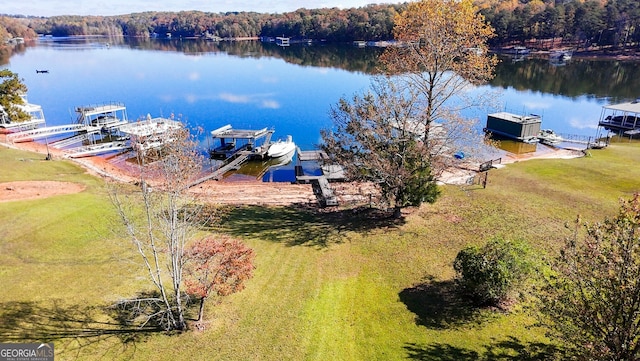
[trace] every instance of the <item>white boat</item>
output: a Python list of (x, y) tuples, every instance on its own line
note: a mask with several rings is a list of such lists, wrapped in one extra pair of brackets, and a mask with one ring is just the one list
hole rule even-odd
[(553, 130), (549, 129), (542, 129), (539, 133), (538, 138), (541, 143), (551, 145), (557, 144), (563, 141), (563, 139), (560, 135), (556, 134)]
[(572, 56), (572, 51), (568, 50), (557, 50), (550, 52), (549, 57), (550, 61), (555, 62), (563, 62), (571, 60)]
[(289, 135), (286, 140), (280, 140), (270, 145), (266, 155), (269, 157), (275, 158), (287, 155), (291, 153), (295, 150), (295, 144), (292, 140), (292, 137)]

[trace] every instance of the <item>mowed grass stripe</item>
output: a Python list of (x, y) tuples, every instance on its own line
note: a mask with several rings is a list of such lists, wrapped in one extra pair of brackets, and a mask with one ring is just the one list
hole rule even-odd
[[(413, 211), (402, 224), (350, 230), (333, 218), (289, 208), (238, 207), (221, 226), (224, 231), (242, 239), (257, 252), (257, 270), (245, 290), (219, 301), (209, 300), (206, 310), (207, 329), (175, 335), (153, 334), (141, 337), (134, 343), (122, 343), (117, 337), (71, 350), (72, 342), (56, 342), (57, 359), (94, 359), (289, 360), (523, 359), (554, 343), (544, 337), (544, 330), (532, 327), (534, 320), (520, 306), (506, 313), (479, 311), (466, 315), (468, 309), (452, 307), (442, 296), (453, 276), (452, 263), (458, 251), (467, 244), (482, 244), (494, 236), (524, 239), (542, 256), (555, 249), (571, 229), (564, 227), (580, 213), (585, 220), (598, 221), (615, 213), (619, 198), (640, 190), (640, 145), (626, 142), (593, 152), (591, 157), (568, 160), (531, 160), (490, 171), (488, 188), (445, 186), (440, 201)], [(97, 179), (82, 174), (72, 163), (55, 161), (64, 165), (46, 166), (39, 176), (55, 180), (60, 166), (70, 172), (65, 176), (90, 185), (85, 193), (57, 199), (19, 202), (0, 209), (0, 235), (10, 234), (12, 243), (0, 238), (0, 252), (11, 262), (0, 265), (0, 284), (7, 285), (12, 292), (0, 295), (2, 305), (26, 299), (46, 305), (61, 297), (73, 305), (101, 306), (121, 295), (130, 296), (146, 287), (143, 271), (127, 260), (134, 259), (123, 246), (101, 222), (88, 228), (84, 218), (109, 219), (110, 206)], [(431, 281), (436, 287), (411, 302), (406, 290)], [(27, 235), (8, 227), (31, 227), (30, 222), (41, 216), (43, 225)], [(24, 162), (13, 154), (11, 159), (0, 157), (10, 168), (19, 170)], [(27, 259), (24, 254), (40, 244), (46, 252)], [(34, 176), (31, 169), (26, 175), (13, 174), (22, 179)], [(27, 274), (26, 285), (20, 285), (22, 272)], [(43, 290), (38, 294), (29, 294), (34, 289)]]

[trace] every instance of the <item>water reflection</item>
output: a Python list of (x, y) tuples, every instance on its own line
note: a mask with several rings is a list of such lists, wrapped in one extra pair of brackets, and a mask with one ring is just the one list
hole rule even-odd
[(513, 140), (496, 136), (492, 136), (492, 140), (496, 141), (496, 147), (500, 149), (509, 153), (518, 154), (534, 153), (537, 149), (537, 143), (527, 143)]
[(605, 99), (612, 104), (636, 99), (640, 93), (640, 68), (637, 61), (605, 60), (594, 60), (574, 58), (561, 66), (557, 66), (547, 59), (530, 57), (521, 62), (513, 62), (508, 58), (503, 57), (496, 69), (495, 77), (489, 84), (506, 89), (526, 90), (564, 96), (574, 98), (586, 96), (592, 98)]
[[(259, 41), (213, 41), (202, 39), (156, 39), (88, 36), (60, 38), (41, 37), (38, 41), (3, 49), (0, 53), (0, 64), (7, 64), (11, 55), (24, 53), (28, 47), (35, 46), (50, 47), (80, 51), (108, 47), (113, 47), (170, 52), (176, 52), (192, 55), (213, 54), (217, 53), (246, 58), (261, 58), (265, 57), (282, 59), (291, 64), (314, 67), (335, 68), (368, 74), (374, 74), (379, 71), (377, 59), (384, 49), (375, 47), (359, 47), (348, 44), (329, 44), (325, 43), (305, 44), (297, 44), (284, 48), (271, 43), (263, 43)], [(514, 89), (520, 91), (531, 91), (564, 96), (572, 98), (583, 97), (606, 99), (610, 104), (636, 99), (640, 93), (640, 68), (637, 61), (629, 60), (605, 60), (573, 58), (559, 66), (545, 58), (523, 57), (514, 62), (512, 57), (501, 56), (495, 71), (495, 77), (489, 85), (506, 89)]]
[[(383, 49), (331, 44), (295, 45), (285, 48), (256, 41), (224, 42), (190, 39), (136, 39), (91, 37), (75, 38), (44, 38), (37, 43), (18, 46), (14, 50), (24, 55), (11, 57), (9, 68), (23, 77), (28, 88), (30, 101), (43, 107), (49, 126), (74, 123), (73, 107), (113, 100), (125, 102), (129, 119), (136, 119), (149, 113), (161, 116), (174, 115), (192, 127), (202, 127), (204, 134), (225, 124), (252, 129), (273, 126), (279, 135), (291, 134), (303, 150), (313, 149), (320, 141), (320, 129), (332, 126), (327, 111), (343, 97), (366, 90), (377, 67), (377, 58)], [(558, 133), (595, 136), (602, 106), (608, 103), (635, 99), (640, 92), (640, 68), (634, 62), (582, 60), (575, 57), (565, 65), (556, 67), (546, 59), (529, 58), (513, 63), (509, 60), (499, 63), (494, 81), (471, 91), (500, 90), (502, 109), (471, 109), (470, 117), (478, 119), (478, 128), (483, 128), (488, 112), (505, 111), (517, 114), (535, 113), (543, 116), (542, 127), (552, 129)], [(508, 152), (521, 154), (536, 151), (534, 145), (504, 141), (502, 145)], [(36, 74), (35, 69), (51, 69), (50, 74)], [(203, 147), (211, 141), (203, 135), (200, 140)]]
[(311, 44), (297, 44), (287, 47), (282, 47), (272, 43), (263, 43), (259, 41), (239, 41), (235, 42), (223, 41), (213, 41), (201, 39), (141, 39), (135, 38), (125, 40), (117, 45), (124, 46), (136, 49), (179, 52), (189, 55), (198, 55), (216, 53), (222, 53), (240, 57), (258, 58), (267, 57), (284, 59), (287, 63), (305, 66), (337, 68), (353, 72), (360, 72), (368, 74), (376, 74), (378, 64), (377, 59), (384, 49), (373, 47), (358, 47), (345, 44), (329, 44), (325, 43)]

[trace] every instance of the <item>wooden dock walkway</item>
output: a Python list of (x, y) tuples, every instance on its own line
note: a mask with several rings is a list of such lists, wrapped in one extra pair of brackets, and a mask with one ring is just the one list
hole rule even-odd
[(296, 147), (296, 149), (298, 157), (298, 161), (310, 161), (328, 159), (328, 155), (324, 152), (320, 150), (303, 151), (298, 147)]
[(296, 179), (298, 183), (310, 183), (312, 186), (315, 194), (321, 206), (337, 206), (338, 202), (337, 198), (326, 176), (323, 175), (319, 176), (303, 176), (297, 176)]
[(195, 186), (209, 180), (219, 180), (223, 175), (229, 171), (239, 169), (241, 165), (249, 159), (251, 155), (251, 152), (240, 152), (232, 161), (226, 164), (215, 170), (211, 173), (194, 181), (189, 187)]
[(583, 135), (579, 135), (563, 133), (557, 133), (561, 137), (560, 142), (578, 144), (585, 145), (587, 149), (592, 148), (597, 148), (597, 149), (606, 147), (608, 144), (606, 141), (600, 140), (595, 137)]

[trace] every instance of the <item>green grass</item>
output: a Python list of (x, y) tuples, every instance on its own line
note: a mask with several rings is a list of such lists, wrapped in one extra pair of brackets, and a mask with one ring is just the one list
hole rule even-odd
[[(469, 244), (480, 244), (494, 236), (523, 239), (542, 254), (554, 251), (571, 230), (564, 225), (572, 222), (579, 213), (585, 220), (598, 221), (617, 212), (619, 197), (629, 197), (640, 189), (640, 145), (623, 142), (602, 150), (593, 150), (590, 157), (567, 160), (531, 160), (490, 171), (488, 188), (447, 186), (439, 202), (416, 209), (402, 222), (376, 221), (364, 213), (315, 214), (290, 208), (230, 207), (219, 229), (243, 239), (257, 254), (255, 275), (242, 292), (208, 304), (205, 310), (208, 327), (204, 332), (191, 331), (183, 334), (104, 335), (85, 338), (64, 337), (56, 340), (56, 359), (255, 360), (415, 360), (538, 359), (557, 350), (544, 336), (544, 330), (534, 327), (535, 320), (518, 306), (506, 314), (473, 309), (452, 294), (452, 262), (459, 249)], [(98, 330), (109, 327), (96, 322), (109, 320), (102, 306), (148, 288), (144, 275), (127, 243), (114, 235), (114, 214), (100, 182), (69, 161), (39, 161), (39, 155), (0, 148), (0, 161), (7, 170), (0, 175), (0, 181), (43, 179), (79, 182), (87, 185), (85, 192), (39, 200), (0, 203), (0, 285), (0, 341), (38, 341), (55, 337), (64, 326), (71, 337), (81, 330)]]

